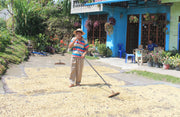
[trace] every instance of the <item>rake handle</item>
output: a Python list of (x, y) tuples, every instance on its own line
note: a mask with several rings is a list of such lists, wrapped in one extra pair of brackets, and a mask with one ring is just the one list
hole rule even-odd
[(110, 86), (104, 79), (97, 71), (87, 59), (85, 58), (86, 61), (91, 67), (98, 75), (104, 82), (110, 89), (111, 87)]

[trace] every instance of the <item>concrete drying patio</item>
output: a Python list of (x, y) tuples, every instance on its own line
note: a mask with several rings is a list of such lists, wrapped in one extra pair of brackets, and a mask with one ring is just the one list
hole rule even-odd
[[(58, 55), (48, 56), (47, 57), (35, 56), (30, 57), (30, 60), (19, 65), (12, 65), (3, 78), (5, 93), (0, 94), (0, 116), (6, 117), (13, 116), (24, 117), (22, 116), (45, 117), (59, 116), (64, 117), (119, 117), (123, 116), (132, 117), (156, 116), (163, 117), (170, 117), (168, 116), (178, 117), (180, 114), (180, 90), (179, 85), (158, 81), (151, 80), (134, 74), (127, 74), (124, 72), (128, 69), (122, 69), (124, 65), (118, 66), (110, 65), (108, 61), (116, 58), (103, 59), (90, 61), (105, 79), (109, 83), (111, 84), (114, 90), (120, 92), (120, 95), (111, 99), (106, 97), (112, 93), (107, 87), (91, 68), (85, 63), (83, 78), (81, 87), (68, 88), (69, 82), (68, 78), (70, 70), (70, 55), (66, 54), (65, 56)], [(59, 62), (59, 59), (67, 65), (56, 65), (53, 63)], [(130, 66), (131, 62), (126, 65)], [(102, 62), (104, 59), (105, 63)], [(133, 64), (134, 68), (136, 66)]]

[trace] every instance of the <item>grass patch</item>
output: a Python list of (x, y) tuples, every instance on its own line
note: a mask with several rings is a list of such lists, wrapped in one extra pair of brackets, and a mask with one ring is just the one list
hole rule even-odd
[[(87, 56), (86, 55), (86, 59), (92, 60), (99, 59), (99, 57)], [(72, 54), (72, 52), (68, 52), (68, 54)]]
[(86, 59), (92, 60), (99, 59), (99, 57), (87, 56), (86, 55)]
[(133, 70), (125, 73), (136, 73), (138, 75), (143, 76), (147, 78), (156, 80), (160, 81), (164, 81), (173, 83), (180, 84), (180, 78), (168, 75), (166, 75), (155, 73), (145, 71)]

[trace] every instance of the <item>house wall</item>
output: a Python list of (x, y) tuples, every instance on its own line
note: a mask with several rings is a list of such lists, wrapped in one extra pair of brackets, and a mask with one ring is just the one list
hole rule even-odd
[(170, 28), (170, 37), (171, 41), (169, 43), (169, 49), (172, 50), (174, 46), (177, 50), (178, 48), (178, 27), (180, 12), (180, 2), (176, 3), (172, 3), (174, 4), (171, 6), (171, 13)]
[[(107, 47), (109, 47), (113, 52), (113, 56), (118, 56), (118, 45), (119, 43), (123, 44), (123, 49), (126, 50), (126, 44), (127, 26), (127, 20), (128, 15), (141, 14), (139, 15), (144, 14), (148, 12), (149, 13), (167, 13), (167, 20), (170, 20), (170, 7), (168, 6), (159, 6), (148, 8), (144, 8), (140, 7), (125, 9), (127, 8), (113, 7), (107, 7), (107, 6), (103, 8), (103, 12), (89, 13), (89, 15), (98, 14), (108, 14), (108, 20), (110, 16), (111, 17), (114, 17), (116, 20), (116, 24), (114, 27), (114, 31), (112, 35), (107, 35), (107, 39), (106, 43)], [(82, 19), (82, 27), (81, 27), (86, 34), (85, 36), (84, 34), (84, 38), (87, 38), (87, 31), (85, 27), (84, 28), (87, 18), (88, 20), (88, 14), (86, 13), (84, 14), (79, 14)], [(141, 18), (140, 16), (139, 23), (139, 41), (138, 43), (140, 46), (141, 42)], [(166, 41), (165, 50), (168, 50), (169, 48), (169, 34), (166, 34)], [(170, 26), (168, 25), (167, 24), (168, 31), (170, 30)], [(123, 14), (123, 17), (120, 18), (120, 14)]]

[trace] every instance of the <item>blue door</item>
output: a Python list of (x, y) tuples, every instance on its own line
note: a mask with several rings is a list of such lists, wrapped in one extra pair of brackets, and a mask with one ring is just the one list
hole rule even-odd
[(177, 49), (180, 50), (180, 22), (178, 25), (178, 45)]

